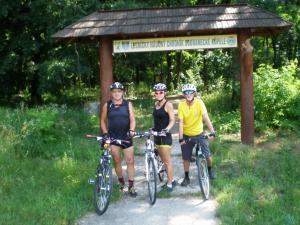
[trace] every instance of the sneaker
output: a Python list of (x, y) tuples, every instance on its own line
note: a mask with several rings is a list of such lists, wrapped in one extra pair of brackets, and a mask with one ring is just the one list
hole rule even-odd
[(168, 192), (172, 192), (174, 188), (177, 184), (178, 183), (174, 180), (173, 182), (172, 180), (172, 187), (169, 187), (167, 184), (166, 182), (162, 187), (161, 186), (162, 190), (167, 190)]
[(129, 195), (132, 197), (136, 197), (137, 195), (137, 193), (134, 187), (132, 187), (128, 189)]
[(119, 190), (120, 192), (124, 192), (125, 186), (124, 184), (119, 184)]
[(213, 169), (212, 169), (208, 171), (209, 175), (209, 179), (214, 180), (212, 179), (216, 179), (216, 177)]
[(185, 177), (181, 184), (181, 186), (185, 187), (190, 184), (190, 179), (186, 177)]
[(171, 187), (167, 186), (166, 188), (167, 192), (172, 192), (173, 190), (173, 186)]

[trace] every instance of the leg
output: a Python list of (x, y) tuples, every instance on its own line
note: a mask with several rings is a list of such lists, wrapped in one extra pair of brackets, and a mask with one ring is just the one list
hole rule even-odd
[(122, 161), (120, 152), (121, 148), (120, 147), (115, 145), (111, 145), (111, 149), (113, 160), (114, 161), (116, 176), (117, 174), (118, 178), (122, 178), (123, 176), (122, 172), (121, 159)]
[(160, 157), (164, 163), (166, 167), (167, 175), (168, 179), (167, 183), (170, 184), (172, 184), (173, 178), (173, 167), (171, 157), (171, 146), (169, 147), (158, 147), (158, 153)]
[(206, 158), (208, 166), (208, 167), (212, 167), (212, 157), (210, 156)]
[(205, 139), (201, 138), (199, 141), (200, 145), (201, 145), (201, 149), (206, 158), (208, 170), (209, 175), (210, 179), (215, 179), (215, 175), (213, 170), (212, 168), (213, 162), (212, 164), (212, 159), (208, 144), (208, 141)]
[(194, 143), (189, 142), (182, 145), (181, 146), (182, 155), (183, 161), (183, 165), (184, 169), (185, 177), (182, 183), (181, 182), (181, 186), (186, 186), (190, 183), (189, 174), (190, 159), (191, 159), (192, 152), (194, 145)]
[(134, 178), (135, 171), (134, 164), (134, 149), (132, 145), (131, 147), (124, 149), (124, 153), (125, 159), (127, 166), (127, 168), (128, 180), (132, 180), (133, 182)]
[(129, 193), (131, 197), (136, 197), (137, 195), (137, 193), (134, 188), (134, 176), (135, 172), (134, 163), (134, 147), (132, 146), (125, 149), (124, 150), (125, 161), (126, 161), (127, 166), (128, 184), (129, 182), (128, 189)]

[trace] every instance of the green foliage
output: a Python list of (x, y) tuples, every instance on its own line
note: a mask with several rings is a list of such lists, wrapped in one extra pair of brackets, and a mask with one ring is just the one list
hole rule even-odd
[(79, 152), (78, 146), (72, 144), (70, 140), (70, 135), (75, 133), (78, 135), (83, 135), (82, 130), (90, 130), (92, 126), (92, 119), (82, 112), (75, 111), (68, 109), (64, 106), (51, 105), (53, 106), (43, 107), (33, 109), (21, 108), (17, 110), (3, 110), (1, 123), (3, 127), (1, 134), (4, 135), (8, 133), (11, 138), (13, 148), (16, 154), (21, 157), (35, 157), (50, 158), (63, 156), (65, 154), (71, 155), (75, 157), (79, 155), (82, 157), (89, 157), (83, 152)]
[(297, 94), (299, 95), (300, 84), (299, 80), (296, 75), (297, 71), (297, 61), (293, 61), (288, 66), (284, 66), (280, 69), (273, 69), (271, 66), (262, 64), (257, 70), (254, 74), (254, 91), (255, 119), (258, 123), (256, 125), (258, 129), (262, 129), (266, 126), (281, 127), (284, 121), (297, 117), (298, 112), (294, 112), (299, 109), (294, 108), (297, 100)]
[(277, 138), (265, 141), (260, 140), (260, 144), (254, 147), (246, 147), (225, 138), (218, 143), (214, 143), (212, 147), (214, 151), (214, 159), (218, 175), (218, 179), (212, 183), (214, 195), (219, 204), (217, 212), (222, 224), (241, 224), (245, 225), (250, 224), (256, 224), (260, 225), (267, 224), (283, 224), (296, 225), (300, 219), (300, 206), (299, 208), (300, 193), (298, 189), (300, 171), (298, 167), (300, 161), (298, 149), (300, 144), (294, 136), (285, 139), (276, 137)]

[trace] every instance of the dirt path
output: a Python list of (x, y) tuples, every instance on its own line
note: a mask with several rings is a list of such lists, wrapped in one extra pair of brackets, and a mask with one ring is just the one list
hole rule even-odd
[[(135, 157), (136, 171), (135, 184), (138, 194), (137, 198), (132, 198), (125, 194), (119, 202), (112, 204), (110, 204), (106, 212), (102, 216), (98, 216), (96, 213), (92, 212), (86, 215), (78, 221), (78, 224), (83, 225), (105, 224), (110, 225), (114, 224), (131, 225), (179, 225), (183, 224), (198, 225), (218, 225), (215, 212), (217, 204), (215, 200), (203, 201), (200, 194), (200, 190), (196, 176), (196, 164), (191, 164), (190, 172), (191, 184), (187, 187), (182, 187), (178, 184), (168, 198), (157, 198), (155, 205), (150, 206), (148, 202), (148, 192), (145, 179), (144, 159), (142, 150)], [(174, 178), (179, 184), (182, 180), (183, 170), (180, 147), (178, 143), (178, 125), (176, 124), (172, 130), (173, 134), (172, 160), (174, 169)], [(177, 110), (178, 99), (171, 99), (174, 105), (174, 109)], [(158, 184), (158, 191), (160, 191), (164, 181)], [(143, 146), (141, 140), (137, 140), (139, 146)], [(123, 163), (123, 170), (126, 171), (126, 167)]]

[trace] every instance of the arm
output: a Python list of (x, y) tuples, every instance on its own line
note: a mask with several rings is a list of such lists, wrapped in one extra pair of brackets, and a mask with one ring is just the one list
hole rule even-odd
[(107, 122), (107, 103), (105, 103), (102, 108), (101, 119), (101, 121), (100, 121), (102, 133), (108, 133)]
[(135, 131), (136, 124), (135, 119), (135, 117), (132, 104), (133, 103), (129, 102), (129, 115), (130, 125), (130, 129), (131, 131)]
[(205, 122), (205, 123), (207, 126), (210, 132), (213, 132), (211, 133), (215, 132), (211, 121), (209, 117), (207, 112), (203, 114), (203, 119)]
[[(201, 105), (202, 104), (203, 113), (202, 117), (209, 130), (211, 133), (215, 133), (212, 123), (208, 115), (206, 107), (204, 103), (202, 101)], [(215, 138), (213, 137), (209, 137), (209, 139)]]
[(165, 129), (169, 130), (174, 126), (175, 122), (175, 118), (174, 113), (173, 104), (169, 102), (168, 101), (165, 107), (165, 111), (168, 113), (169, 117), (169, 123), (168, 125)]
[(183, 140), (183, 124), (184, 126), (183, 121), (183, 114), (182, 109), (180, 103), (178, 106), (178, 112), (179, 128), (179, 142), (180, 144), (184, 144), (186, 142), (182, 141), (180, 140)]

